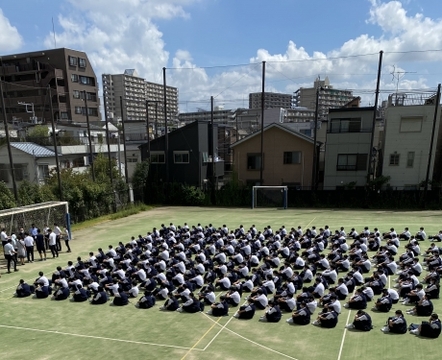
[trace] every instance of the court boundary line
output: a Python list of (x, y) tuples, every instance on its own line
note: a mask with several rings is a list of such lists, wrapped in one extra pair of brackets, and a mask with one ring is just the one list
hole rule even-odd
[(198, 348), (192, 348), (174, 345), (162, 344), (146, 342), (113, 338), (97, 336), (87, 335), (82, 334), (70, 333), (54, 330), (50, 330), (31, 328), (15, 326), (0, 324), (0, 328), (5, 328), (9, 329), (31, 331), (49, 333), (63, 335), (94, 339), (103, 340), (115, 341), (120, 342), (159, 347), (180, 349), (181, 350), (193, 350), (201, 352), (205, 350)]
[(210, 319), (210, 321), (214, 322), (219, 326), (231, 333), (246, 341), (251, 343), (257, 346), (269, 351), (290, 359), (293, 360), (300, 360), (284, 353), (278, 351), (256, 342), (247, 338), (232, 330), (227, 327), (222, 325), (215, 321), (205, 314), (204, 314), (206, 317)]
[[(230, 322), (233, 318), (233, 315), (221, 328), (218, 332), (203, 349), (203, 351), (206, 351), (207, 349), (218, 336), (226, 327)], [(217, 321), (214, 325), (218, 324), (218, 322)], [(220, 318), (221, 320), (221, 317)]]
[[(216, 322), (212, 324), (212, 325), (203, 335), (187, 352), (181, 359), (182, 360), (186, 358), (191, 352), (192, 350), (196, 349), (196, 347), (205, 337), (218, 323), (221, 319), (221, 316)], [(204, 351), (205, 351), (205, 349), (199, 349), (197, 350)]]

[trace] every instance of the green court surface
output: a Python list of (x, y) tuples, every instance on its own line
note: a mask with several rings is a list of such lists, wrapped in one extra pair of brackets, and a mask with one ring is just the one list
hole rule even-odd
[[(172, 207), (162, 207), (119, 220), (104, 222), (91, 227), (73, 232), (74, 238), (71, 242), (72, 253), (62, 252), (59, 258), (19, 266), (19, 273), (6, 274), (4, 266), (0, 269), (0, 338), (2, 359), (117, 359), (199, 359), (203, 360), (230, 359), (297, 359), (301, 360), (332, 359), (340, 360), (361, 359), (434, 359), (440, 356), (440, 339), (423, 339), (410, 334), (398, 335), (383, 334), (380, 330), (395, 309), (409, 310), (408, 306), (400, 304), (395, 305), (389, 315), (371, 312), (372, 303), (367, 307), (373, 319), (374, 329), (367, 333), (346, 330), (345, 326), (356, 313), (343, 308), (337, 328), (323, 329), (311, 325), (295, 326), (285, 323), (291, 314), (285, 314), (279, 323), (273, 324), (257, 321), (264, 311), (257, 311), (254, 319), (245, 321), (233, 318), (233, 308), (227, 317), (215, 318), (202, 313), (188, 314), (175, 312), (169, 313), (159, 311), (159, 302), (153, 309), (141, 310), (134, 307), (136, 300), (123, 308), (106, 305), (92, 306), (87, 303), (58, 302), (47, 299), (13, 299), (12, 295), (20, 277), (32, 284), (41, 269), (49, 278), (57, 265), (65, 266), (68, 260), (75, 261), (78, 255), (87, 260), (89, 251), (96, 252), (99, 247), (107, 248), (108, 244), (117, 245), (119, 241), (126, 242), (133, 236), (144, 235), (154, 227), (172, 222), (176, 225), (207, 225), (211, 222), (216, 228), (225, 224), (232, 230), (243, 224), (247, 230), (253, 223), (259, 231), (269, 224), (275, 231), (283, 225), (287, 228), (301, 226), (305, 229), (314, 225), (318, 228), (328, 224), (332, 231), (342, 226), (348, 231), (353, 227), (360, 231), (367, 225), (371, 230), (377, 226), (382, 233), (393, 227), (400, 233), (406, 225), (414, 235), (422, 225), (429, 236), (440, 231), (442, 212), (430, 211), (414, 212), (299, 209), (251, 209)], [(407, 322), (419, 323), (427, 318), (406, 315)], [(433, 300), (436, 312), (442, 315), (441, 300)], [(430, 241), (420, 242), (422, 251), (430, 246)], [(403, 241), (398, 254), (404, 251)]]

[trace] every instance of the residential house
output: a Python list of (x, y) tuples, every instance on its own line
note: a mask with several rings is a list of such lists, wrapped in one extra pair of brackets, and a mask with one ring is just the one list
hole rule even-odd
[[(288, 124), (273, 123), (263, 128), (263, 138), (262, 185), (271, 185), (278, 186), (282, 185), (295, 186), (301, 188), (310, 188), (312, 183), (313, 160), (314, 150), (314, 142), (312, 138), (301, 133), (295, 130)], [(253, 185), (258, 185), (260, 182), (261, 164), (261, 131), (252, 134), (232, 144), (235, 171), (237, 172), (238, 180), (244, 184)]]
[[(18, 185), (23, 181), (26, 181), (40, 183), (44, 182), (49, 175), (49, 171), (54, 167), (56, 167), (55, 152), (45, 147), (29, 142), (11, 142), (11, 149), (14, 166), (14, 173), (16, 181)], [(0, 181), (4, 181), (9, 188), (13, 189), (13, 182), (10, 167), (8, 149), (6, 144), (0, 147)]]
[[(362, 107), (360, 108), (351, 108), (329, 109), (329, 116), (327, 126), (325, 152), (324, 177), (323, 190), (334, 190), (337, 188), (348, 186), (366, 186), (368, 178), (370, 149), (373, 132), (373, 107)], [(373, 148), (379, 143), (379, 126), (376, 126), (373, 141)]]
[[(435, 173), (436, 180), (440, 180), (440, 154), (435, 153), (441, 142), (441, 108), (439, 104), (436, 108), (431, 98), (423, 99), (421, 95), (401, 93), (390, 95), (386, 112), (383, 158), (382, 175), (390, 177), (389, 184), (396, 189), (418, 189), (421, 184), (426, 181), (427, 171), (429, 180), (433, 179)], [(432, 136), (434, 140), (432, 149), (430, 147)], [(437, 117), (434, 116), (437, 109)], [(430, 161), (430, 151), (432, 155)]]
[[(196, 121), (177, 129), (168, 134), (168, 151), (166, 154), (166, 138), (164, 135), (156, 139), (150, 141), (150, 149), (148, 142), (140, 146), (142, 160), (150, 159), (149, 178), (154, 181), (173, 182), (183, 183), (203, 188), (211, 181), (215, 181), (218, 187), (223, 184), (224, 170), (224, 161), (218, 156), (218, 125), (215, 123), (212, 130), (210, 123), (205, 121)], [(213, 138), (213, 154), (210, 145)]]

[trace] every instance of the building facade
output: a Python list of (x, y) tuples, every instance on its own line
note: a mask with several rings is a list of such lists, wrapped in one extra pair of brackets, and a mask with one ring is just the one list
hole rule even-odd
[[(114, 123), (125, 121), (147, 121), (146, 110), (147, 108), (150, 127), (150, 134), (151, 138), (157, 137), (164, 133), (164, 125), (165, 121), (164, 108), (164, 85), (149, 82), (144, 79), (139, 77), (135, 69), (128, 69), (122, 74), (103, 74), (102, 77), (104, 106), (105, 106), (108, 119)], [(176, 127), (178, 118), (178, 90), (176, 87), (166, 86), (166, 108), (168, 123), (167, 123), (170, 128)], [(122, 99), (122, 105), (120, 101), (120, 96)]]
[[(324, 190), (334, 190), (338, 188), (349, 186), (358, 187), (367, 185), (370, 156), (371, 152), (370, 147), (372, 139), (373, 119), (374, 107), (367, 107), (365, 108), (353, 108), (331, 109), (329, 113), (328, 127), (326, 135), (324, 169)], [(375, 132), (376, 135), (373, 141), (374, 147), (379, 141), (379, 131)]]
[(314, 82), (313, 88), (300, 88), (295, 92), (294, 101), (296, 107), (305, 107), (309, 109), (315, 109), (316, 105), (317, 90), (319, 90), (318, 97), (318, 113), (319, 119), (326, 119), (329, 109), (342, 108), (354, 99), (352, 91), (338, 89), (334, 89), (327, 76), (323, 81), (318, 77)]
[[(428, 170), (429, 181), (433, 180), (433, 174), (437, 174), (435, 180), (440, 181), (440, 154), (437, 150), (441, 143), (441, 107), (425, 101), (420, 95), (406, 94), (394, 94), (389, 97), (388, 105), (386, 112), (383, 158), (382, 175), (390, 177), (389, 183), (391, 187), (401, 190), (412, 190), (419, 189), (426, 180)], [(432, 136), (434, 147), (430, 148)], [(430, 152), (432, 156), (430, 161)]]
[[(300, 188), (310, 188), (312, 179), (314, 146), (312, 138), (304, 135), (293, 129), (285, 124), (273, 123), (264, 128), (262, 173), (263, 171), (263, 185), (271, 185), (276, 186), (285, 185)], [(232, 145), (235, 171), (237, 172), (238, 180), (245, 185), (259, 185), (260, 181), (261, 163), (261, 132), (257, 132), (240, 140)]]
[[(276, 93), (270, 92), (264, 92), (264, 108), (267, 109), (276, 108), (291, 109), (293, 106), (293, 94)], [(256, 93), (249, 93), (249, 109), (262, 109), (262, 92), (258, 92)]]
[[(101, 121), (97, 79), (86, 53), (64, 48), (56, 49), (2, 56), (0, 62), (0, 76), (4, 81), (3, 89), (6, 100), (6, 109), (9, 122), (23, 123), (49, 123), (52, 117), (57, 121), (87, 122), (87, 116), (91, 122)], [(50, 103), (52, 103), (53, 113), (51, 113)]]

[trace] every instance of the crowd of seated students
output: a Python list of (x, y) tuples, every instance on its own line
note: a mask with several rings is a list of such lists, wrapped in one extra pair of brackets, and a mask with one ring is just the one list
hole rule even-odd
[[(279, 322), (284, 312), (289, 314), (288, 323), (308, 325), (317, 307), (323, 307), (312, 324), (329, 328), (337, 326), (342, 301), (346, 301), (344, 307), (358, 310), (350, 329), (371, 330), (371, 317), (365, 310), (369, 302), (373, 302), (373, 311), (388, 312), (401, 296), (403, 305), (415, 305), (409, 314), (430, 316), (433, 311), (431, 299), (439, 298), (439, 280), (442, 269), (440, 250), (434, 242), (423, 252), (418, 242), (424, 240), (423, 228), (414, 236), (406, 229), (399, 236), (393, 228), (382, 235), (376, 227), (373, 232), (366, 227), (359, 232), (353, 228), (348, 235), (343, 227), (332, 234), (328, 225), (318, 230), (313, 226), (304, 232), (300, 226), (288, 230), (283, 226), (274, 231), (270, 225), (259, 232), (253, 224), (247, 231), (242, 225), (231, 231), (226, 225), (216, 228), (210, 224), (206, 226), (176, 226), (172, 223), (154, 229), (145, 236), (132, 237), (127, 243), (119, 242), (117, 246), (109, 245), (107, 249), (98, 248), (97, 253), (90, 252), (88, 258), (69, 261), (65, 267), (57, 267), (49, 279), (41, 272), (32, 286), (21, 280), (15, 295), (21, 298), (33, 294), (37, 298), (51, 298), (59, 301), (66, 300), (104, 304), (110, 300), (114, 306), (128, 305), (131, 298), (136, 298), (136, 308), (149, 309), (161, 302), (160, 310), (196, 313), (208, 308), (207, 313), (214, 316), (226, 316), (230, 307), (236, 310), (234, 316), (240, 319), (252, 319), (257, 311), (265, 311), (259, 321), (268, 322)], [(405, 315), (396, 313), (394, 317), (389, 318), (385, 330), (402, 321)], [(388, 289), (388, 276), (398, 274), (396, 289)], [(429, 271), (421, 281), (423, 266)], [(215, 292), (223, 292), (218, 302)], [(405, 251), (400, 253), (401, 244), (405, 242)]]

